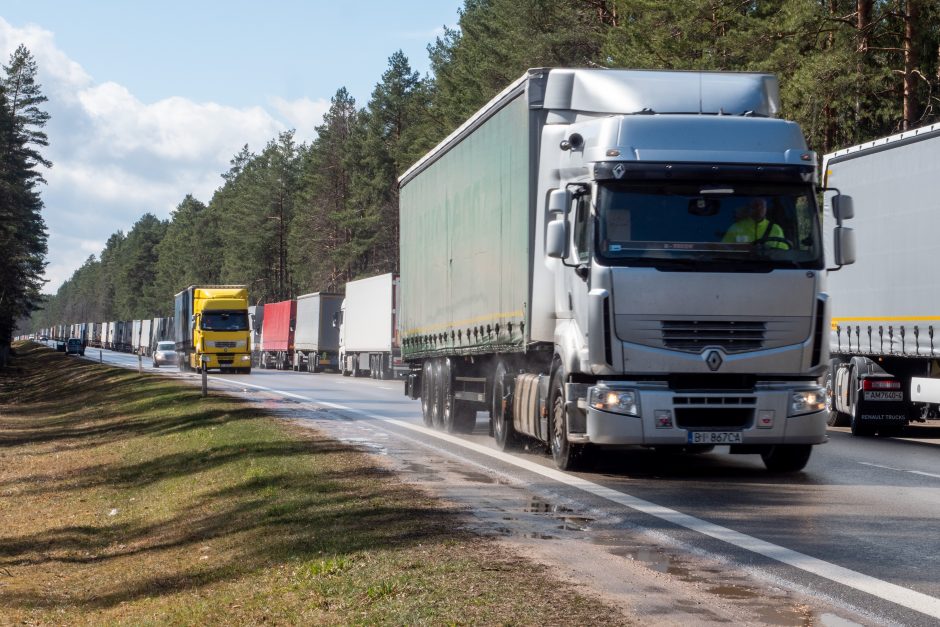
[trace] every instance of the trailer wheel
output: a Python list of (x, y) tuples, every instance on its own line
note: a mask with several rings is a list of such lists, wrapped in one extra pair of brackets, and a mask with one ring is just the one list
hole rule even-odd
[(550, 396), (551, 418), (550, 447), (552, 455), (557, 467), (562, 470), (576, 470), (588, 468), (591, 464), (591, 458), (589, 445), (579, 444), (572, 444), (567, 437), (567, 426), (566, 403), (564, 388), (562, 384), (562, 373), (559, 369), (553, 377), (551, 387)]
[(424, 424), (429, 427), (433, 427), (433, 421), (431, 411), (431, 400), (432, 362), (429, 360), (423, 363), (422, 367), (421, 390), (421, 396), (422, 416)]
[(432, 424), (433, 428), (440, 430), (443, 426), (443, 378), (442, 373), (443, 367), (442, 360), (436, 359), (432, 362), (431, 372), (432, 374), (430, 384), (431, 392), (430, 399)]
[(802, 470), (806, 465), (810, 457), (812, 450), (812, 445), (806, 444), (801, 445), (776, 445), (771, 447), (769, 451), (760, 454), (768, 471), (781, 473), (796, 472)]
[(512, 421), (511, 406), (511, 401), (505, 381), (507, 370), (504, 363), (499, 361), (494, 371), (492, 390), (491, 409), (490, 413), (493, 435), (499, 448), (505, 451), (511, 450), (517, 447), (519, 438), (515, 431)]
[(453, 367), (450, 358), (445, 358), (441, 360), (441, 368), (440, 372), (442, 393), (441, 394), (441, 421), (443, 429), (450, 434), (456, 432), (455, 417), (455, 406), (456, 402), (453, 396)]

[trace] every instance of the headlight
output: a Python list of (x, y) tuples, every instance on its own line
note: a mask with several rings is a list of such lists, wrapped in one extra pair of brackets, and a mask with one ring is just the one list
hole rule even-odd
[(602, 387), (591, 387), (589, 397), (589, 405), (593, 408), (599, 410), (632, 415), (639, 415), (637, 393), (633, 390), (614, 390)]
[(792, 393), (791, 397), (790, 416), (798, 415), (823, 411), (826, 407), (826, 390), (823, 388), (816, 388), (816, 389), (796, 391)]
[(250, 356), (248, 355), (242, 355), (241, 358), (242, 361), (248, 361), (250, 360)]

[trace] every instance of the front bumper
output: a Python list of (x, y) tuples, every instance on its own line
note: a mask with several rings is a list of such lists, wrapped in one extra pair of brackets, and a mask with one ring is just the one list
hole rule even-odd
[(222, 353), (218, 354), (210, 353), (204, 353), (199, 357), (203, 358), (203, 362), (208, 369), (216, 369), (251, 368), (251, 356), (247, 353)]
[(740, 432), (740, 445), (819, 444), (826, 441), (827, 413), (823, 410), (790, 416), (791, 395), (795, 391), (816, 387), (812, 385), (775, 385), (759, 386), (752, 391), (711, 391), (705, 392), (672, 390), (667, 387), (624, 384), (609, 384), (610, 389), (630, 389), (638, 392), (638, 415), (628, 415), (597, 409), (585, 403), (577, 403), (586, 413), (586, 434), (570, 434), (572, 440), (611, 445), (645, 445), (650, 446), (689, 445), (691, 433), (697, 431)]

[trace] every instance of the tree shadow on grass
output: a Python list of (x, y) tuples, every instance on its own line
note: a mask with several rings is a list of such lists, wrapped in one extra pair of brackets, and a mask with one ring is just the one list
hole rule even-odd
[[(67, 442), (69, 449), (87, 446), (97, 446), (129, 436), (170, 433), (257, 417), (259, 412), (238, 405), (230, 399), (217, 397), (202, 399), (199, 391), (172, 380), (65, 358), (60, 354), (37, 349), (18, 358), (26, 364), (17, 375), (3, 374), (0, 378), (0, 404), (10, 407), (0, 419), (0, 449), (29, 444)], [(199, 403), (200, 411), (191, 411), (194, 403)]]
[[(89, 585), (59, 593), (42, 590), (0, 592), (0, 605), (28, 608), (51, 608), (69, 605), (99, 609), (157, 595), (181, 592), (216, 582), (235, 579), (276, 564), (298, 563), (331, 555), (345, 555), (453, 540), (456, 521), (421, 499), (408, 487), (390, 481), (386, 472), (373, 467), (359, 466), (316, 473), (279, 473), (264, 477), (252, 477), (195, 499), (192, 505), (174, 516), (149, 525), (131, 520), (116, 524), (71, 526), (0, 540), (0, 568), (14, 569), (45, 564), (88, 571), (85, 578)], [(211, 558), (204, 563), (192, 562), (169, 573), (166, 567), (177, 555), (198, 555), (207, 542), (212, 544)], [(295, 455), (296, 450), (287, 450), (283, 455)]]
[[(260, 570), (331, 556), (453, 541), (458, 521), (408, 487), (403, 486), (350, 447), (308, 433), (295, 439), (266, 430), (211, 431), (207, 428), (258, 418), (260, 412), (227, 398), (198, 401), (198, 393), (177, 382), (71, 360), (65, 363), (54, 353), (35, 350), (18, 356), (22, 366), (15, 376), (2, 375), (2, 402), (14, 410), (0, 417), (0, 451), (50, 454), (48, 444), (76, 449), (125, 444), (135, 438), (203, 431), (190, 440), (159, 440), (171, 449), (143, 447), (132, 461), (88, 462), (66, 474), (18, 475), (0, 484), (31, 504), (47, 502), (57, 509), (48, 514), (63, 523), (31, 533), (11, 534), (0, 527), (0, 570), (28, 573), (31, 583), (14, 588), (0, 587), (0, 607), (107, 609), (125, 602), (191, 590), (218, 582), (233, 581)], [(34, 390), (11, 389), (11, 379), (33, 386)], [(207, 559), (198, 557), (208, 543), (212, 549)], [(173, 411), (176, 404), (189, 407), (189, 411)], [(52, 385), (57, 399), (47, 399)], [(75, 506), (86, 494), (89, 502)]]

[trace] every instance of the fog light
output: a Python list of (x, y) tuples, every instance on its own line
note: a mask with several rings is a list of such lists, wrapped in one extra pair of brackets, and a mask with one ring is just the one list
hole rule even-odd
[(772, 428), (774, 423), (775, 412), (772, 410), (762, 410), (758, 412), (757, 427), (766, 429), (768, 428)]
[(654, 412), (655, 416), (655, 427), (658, 429), (669, 429), (673, 428), (673, 419), (670, 410), (657, 410)]

